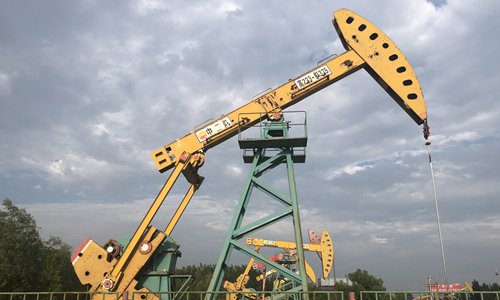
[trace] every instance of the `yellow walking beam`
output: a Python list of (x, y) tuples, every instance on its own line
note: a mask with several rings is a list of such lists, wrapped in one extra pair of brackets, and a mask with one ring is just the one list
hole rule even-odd
[(184, 151), (188, 153), (195, 153), (201, 150), (205, 151), (238, 134), (238, 129), (247, 128), (266, 118), (272, 119), (278, 117), (282, 110), (300, 101), (358, 70), (364, 68), (411, 118), (419, 125), (424, 123), (424, 132), (428, 132), (427, 125), (427, 113), (424, 97), (417, 78), (411, 66), (401, 51), (385, 34), (369, 21), (347, 9), (341, 9), (334, 13), (333, 23), (347, 52), (342, 54), (278, 87), (238, 108), (227, 114), (221, 116), (205, 126), (153, 152), (152, 157), (159, 172), (165, 172), (176, 165), (180, 156)]
[[(330, 234), (325, 229), (322, 233), (321, 240), (319, 244), (315, 244), (311, 243), (309, 244), (303, 243), (303, 249), (305, 250), (319, 253), (322, 264), (323, 278), (327, 278), (330, 272), (333, 265), (334, 252), (332, 240)], [(249, 237), (246, 241), (246, 245), (252, 245), (260, 248), (263, 247), (270, 247), (291, 250), (298, 248), (295, 242), (262, 239), (258, 238), (253, 238)], [(305, 261), (307, 274), (311, 279), (316, 278), (312, 269)], [(310, 275), (310, 271), (312, 274)], [(315, 283), (315, 279), (313, 282)]]

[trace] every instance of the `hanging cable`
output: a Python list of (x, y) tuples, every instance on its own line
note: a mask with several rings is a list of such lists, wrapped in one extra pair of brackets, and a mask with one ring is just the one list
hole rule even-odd
[[(446, 267), (444, 248), (443, 243), (441, 227), (439, 213), (437, 198), (433, 169), (431, 154), (431, 142), (427, 139), (428, 135), (427, 131), (426, 141), (425, 145), (427, 146), (427, 150), (428, 154), (430, 170), (433, 190), (435, 206), (436, 216), (440, 245), (441, 250), (442, 262), (444, 273), (445, 283), (448, 284), (447, 268)], [(425, 133), (425, 128), (424, 130), (424, 135)], [(427, 129), (428, 131), (428, 126)]]

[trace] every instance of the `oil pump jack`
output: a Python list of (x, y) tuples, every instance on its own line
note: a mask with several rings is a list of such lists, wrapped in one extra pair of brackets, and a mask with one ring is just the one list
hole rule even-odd
[[(361, 69), (366, 70), (397, 104), (419, 125), (423, 124), (424, 138), (428, 139), (429, 131), (425, 101), (417, 78), (412, 68), (399, 48), (383, 32), (370, 22), (354, 12), (347, 9), (341, 9), (333, 13), (333, 25), (338, 34), (346, 52), (322, 62), (321, 64), (274, 89), (219, 117), (202, 127), (154, 151), (152, 157), (159, 172), (163, 173), (172, 169), (169, 177), (131, 237), (123, 241), (111, 240), (102, 246), (87, 238), (76, 250), (72, 256), (72, 262), (77, 275), (82, 284), (89, 285), (89, 292), (114, 292), (125, 300), (132, 299), (132, 294), (139, 295), (141, 299), (157, 299), (166, 297), (154, 292), (172, 292), (174, 288), (169, 281), (175, 272), (175, 263), (180, 254), (176, 243), (170, 236), (195, 192), (199, 189), (204, 179), (198, 172), (203, 165), (207, 151), (246, 129), (263, 121), (268, 122), (271, 126), (266, 129), (272, 141), (272, 126), (282, 124), (284, 110), (345, 77)], [(181, 174), (186, 178), (189, 188), (165, 229), (157, 229), (151, 224), (156, 213)], [(249, 228), (236, 227), (230, 229), (231, 240), (227, 244), (233, 248), (233, 238), (240, 238), (254, 231)], [(293, 141), (282, 134), (278, 138), (286, 144), (289, 150), (295, 146), (293, 143), (304, 144), (303, 140)], [(212, 279), (210, 290), (214, 291), (219, 290), (222, 278)], [(295, 245), (303, 245), (300, 232), (296, 234)], [(157, 279), (159, 272), (168, 278), (163, 283)], [(299, 258), (303, 259), (303, 247), (297, 247)], [(225, 263), (221, 263), (217, 276), (220, 275)], [(298, 215), (293, 214), (294, 222), (298, 220)], [(305, 279), (305, 266), (301, 270)], [(300, 159), (299, 155), (290, 159)], [(257, 259), (265, 259), (257, 254)]]

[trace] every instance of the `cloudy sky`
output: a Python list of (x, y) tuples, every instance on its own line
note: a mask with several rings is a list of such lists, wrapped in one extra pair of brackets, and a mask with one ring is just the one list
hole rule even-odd
[[(8, 197), (35, 216), (44, 236), (57, 235), (75, 248), (87, 235), (101, 243), (133, 232), (168, 175), (157, 173), (149, 153), (193, 130), (196, 125), (238, 107), (263, 90), (277, 86), (314, 67), (321, 58), (345, 52), (331, 24), (332, 12), (346, 6), (378, 25), (400, 47), (416, 71), (426, 98), (432, 135), (432, 152), (449, 282), (468, 280), (495, 282), (495, 267), (500, 267), (500, 171), (500, 144), (499, 63), (496, 53), (500, 45), (499, 0), (447, 0), (269, 1), (32, 1), (18, 0), (0, 2), (0, 198)], [(426, 275), (444, 282), (427, 152), (420, 129), (385, 93), (363, 69), (294, 106), (293, 110), (307, 110), (309, 143), (306, 163), (295, 167), (303, 229), (329, 230), (333, 234), (337, 277), (361, 268), (383, 279), (389, 289), (424, 289)], [(244, 163), (235, 137), (207, 152), (206, 164), (199, 172), (207, 178), (173, 233), (173, 238), (180, 243), (183, 256), (179, 264), (215, 263), (249, 168)], [(179, 185), (152, 223), (160, 228), (165, 225), (186, 185)], [(259, 236), (281, 240), (290, 235), (290, 223), (284, 222)], [(256, 198), (252, 215), (263, 214), (270, 205)], [(279, 185), (284, 183), (279, 174), (272, 181)]]

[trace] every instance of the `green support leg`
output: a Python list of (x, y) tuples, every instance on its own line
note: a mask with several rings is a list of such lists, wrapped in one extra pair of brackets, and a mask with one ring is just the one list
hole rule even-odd
[[(238, 241), (243, 237), (271, 225), (288, 217), (292, 218), (295, 242), (298, 245), (303, 245), (295, 179), (293, 164), (294, 165), (293, 148), (288, 137), (288, 124), (282, 120), (278, 122), (270, 123), (275, 134), (277, 126), (283, 131), (284, 142), (280, 145), (280, 138), (266, 134), (259, 147), (259, 140), (255, 140), (252, 145), (254, 156), (243, 190), (224, 243), (205, 298), (207, 300), (216, 298), (216, 292), (220, 291), (225, 271), (228, 266), (232, 251), (234, 250), (261, 261), (270, 269), (275, 269), (289, 279), (292, 283), (291, 292), (308, 292), (304, 252), (303, 247), (297, 247), (299, 276), (285, 267), (270, 260)], [(241, 226), (254, 188), (258, 189), (285, 206), (285, 208), (243, 227)], [(283, 163), (286, 167), (289, 190), (287, 195), (270, 186), (264, 181), (258, 178)], [(272, 140), (272, 148), (268, 146)], [(269, 157), (270, 152), (275, 154)], [(269, 132), (268, 127), (264, 132)], [(266, 152), (270, 148), (274, 150)]]

